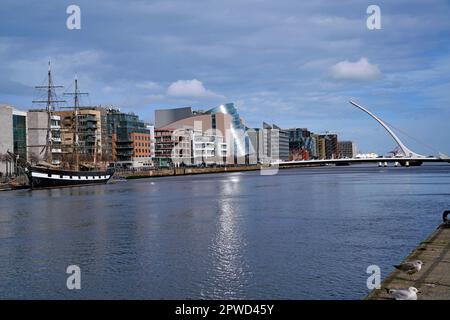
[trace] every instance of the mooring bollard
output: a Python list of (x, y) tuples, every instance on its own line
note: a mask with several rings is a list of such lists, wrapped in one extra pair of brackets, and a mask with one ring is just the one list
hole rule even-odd
[(443, 221), (443, 222), (440, 226), (440, 227), (445, 228), (450, 228), (450, 219), (448, 217), (449, 213), (450, 215), (450, 210), (445, 210), (443, 213), (442, 217)]
[(447, 210), (443, 212), (443, 222), (445, 223), (449, 222), (449, 219), (446, 217), (450, 214), (450, 210)]

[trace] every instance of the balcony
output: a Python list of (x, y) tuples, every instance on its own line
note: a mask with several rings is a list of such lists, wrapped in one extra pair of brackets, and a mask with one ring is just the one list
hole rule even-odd
[(80, 123), (80, 128), (81, 130), (85, 129), (83, 130), (90, 129), (97, 129), (97, 125), (96, 124), (88, 123), (82, 123), (81, 125)]
[(117, 155), (117, 157), (128, 157), (133, 156), (133, 152), (118, 152)]
[(95, 115), (91, 114), (78, 114), (78, 119), (81, 121), (97, 121), (97, 117)]

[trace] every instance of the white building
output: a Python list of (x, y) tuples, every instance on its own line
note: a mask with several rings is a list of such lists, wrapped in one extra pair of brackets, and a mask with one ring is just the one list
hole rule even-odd
[(150, 132), (150, 156), (151, 158), (155, 157), (155, 126), (153, 125), (147, 125), (147, 128)]
[(287, 161), (289, 158), (289, 132), (275, 125), (270, 125), (264, 122), (262, 129), (257, 128), (248, 130), (247, 134), (252, 148), (249, 152), (249, 162), (254, 163), (258, 162), (265, 163), (269, 163), (275, 161)]
[(371, 152), (372, 153), (358, 154), (356, 155), (355, 158), (360, 159), (373, 159), (378, 157), (378, 154)]
[(61, 157), (62, 153), (61, 144), (61, 133), (60, 116), (52, 115), (50, 121), (50, 133), (48, 138), (47, 132), (48, 124), (48, 113), (43, 110), (31, 110), (27, 112), (28, 140), (28, 160), (33, 163), (41, 161), (46, 161), (45, 156), (44, 148), (47, 144), (47, 139), (51, 139), (51, 154), (52, 164), (57, 165), (61, 163)]
[[(27, 120), (27, 113), (16, 109), (12, 105), (0, 104), (0, 176), (14, 173), (16, 169), (15, 166), (17, 158), (27, 159), (27, 128), (26, 124)], [(12, 156), (7, 152), (14, 153), (17, 157)]]
[(222, 136), (210, 134), (200, 131), (192, 131), (192, 147), (193, 163), (191, 163), (195, 165), (206, 164), (221, 164), (219, 165), (225, 164), (226, 161), (228, 148)]

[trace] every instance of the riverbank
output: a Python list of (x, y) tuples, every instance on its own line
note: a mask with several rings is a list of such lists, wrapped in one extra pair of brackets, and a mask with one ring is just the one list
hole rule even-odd
[[(125, 171), (117, 170), (113, 176), (129, 180), (157, 177), (192, 175), (220, 173), (241, 172), (263, 170), (272, 170), (277, 167), (269, 167), (258, 165), (237, 165), (235, 166), (216, 167), (196, 168), (165, 168), (131, 171), (133, 170), (123, 170)], [(0, 185), (0, 191), (7, 191), (30, 188), (26, 185), (13, 185), (5, 183)], [(281, 167), (278, 169), (288, 169), (297, 168), (300, 166), (291, 166)], [(318, 165), (303, 165), (306, 167), (314, 167)]]
[(116, 171), (115, 176), (127, 179), (137, 179), (155, 177), (175, 176), (186, 175), (206, 174), (219, 173), (233, 172), (250, 171), (254, 171), (262, 169), (259, 165), (242, 165), (244, 166), (226, 167), (218, 167), (196, 168), (181, 168), (159, 169), (153, 169), (142, 171)]
[(279, 167), (271, 167), (259, 165), (241, 165), (235, 166), (217, 167), (195, 168), (182, 168), (160, 169), (151, 169), (143, 171), (116, 171), (115, 176), (127, 179), (135, 179), (155, 177), (175, 176), (186, 175), (209, 174), (216, 173), (239, 172), (249, 171), (264, 170), (291, 169), (302, 167), (317, 167), (323, 165), (317, 164), (306, 164), (301, 166), (295, 165)]
[[(272, 166), (272, 167), (261, 165), (240, 165), (221, 167), (191, 168), (192, 167), (180, 168), (164, 168), (141, 170), (116, 170), (114, 176), (120, 178), (130, 180), (157, 177), (178, 176), (187, 175), (210, 174), (216, 173), (239, 172), (263, 170), (273, 171), (274, 170), (306, 168), (329, 167), (333, 167), (337, 165), (328, 165), (321, 163), (298, 163), (296, 164), (288, 165), (284, 164), (279, 166)], [(12, 185), (7, 183), (0, 184), (0, 191), (6, 191), (30, 188), (25, 183)]]
[(0, 192), (3, 191), (10, 191), (15, 190), (26, 189), (31, 188), (27, 185), (18, 185), (6, 183), (5, 183), (0, 184)]
[(445, 228), (439, 228), (428, 237), (425, 241), (421, 242), (403, 262), (414, 260), (420, 260), (424, 263), (420, 272), (409, 277), (408, 275), (395, 270), (382, 282), (381, 289), (375, 289), (365, 298), (368, 300), (382, 300), (391, 299), (385, 288), (395, 289), (396, 288), (407, 288), (412, 286), (417, 288), (421, 292), (417, 295), (419, 300), (450, 300), (450, 227)]

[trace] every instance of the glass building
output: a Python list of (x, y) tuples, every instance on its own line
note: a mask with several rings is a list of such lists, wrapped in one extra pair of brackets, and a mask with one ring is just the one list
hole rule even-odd
[(303, 150), (307, 150), (309, 158), (317, 158), (316, 142), (314, 136), (308, 129), (304, 128), (293, 128), (288, 130), (289, 134), (289, 146), (290, 154), (293, 155), (297, 154)]
[(27, 119), (26, 112), (21, 112), (13, 109), (13, 152), (21, 158), (27, 160)]
[[(254, 153), (253, 148), (246, 133), (247, 128), (244, 124), (233, 103), (227, 103), (211, 109), (205, 112), (205, 114), (210, 114), (212, 115), (220, 113), (230, 115), (232, 119), (232, 129), (231, 134), (233, 139), (234, 155), (234, 162), (237, 163), (239, 162), (238, 157), (245, 157), (245, 163), (248, 163), (248, 155)], [(214, 127), (214, 116), (213, 118), (213, 129)]]
[[(146, 123), (140, 120), (138, 116), (132, 113), (124, 113), (116, 109), (109, 109), (107, 115), (107, 119), (108, 135), (111, 139), (113, 146), (113, 159), (118, 162), (132, 162), (133, 156), (136, 152), (135, 137), (137, 134), (141, 139), (143, 135), (150, 137), (150, 131), (147, 127)], [(149, 145), (147, 149), (151, 149)]]
[(234, 103), (226, 103), (228, 104), (223, 104), (217, 107), (211, 109), (205, 112), (207, 114), (213, 114), (211, 115), (218, 113), (229, 114), (232, 118), (232, 124), (235, 129), (241, 129), (245, 131), (246, 127), (243, 123), (241, 118), (238, 113), (236, 107), (235, 109)]

